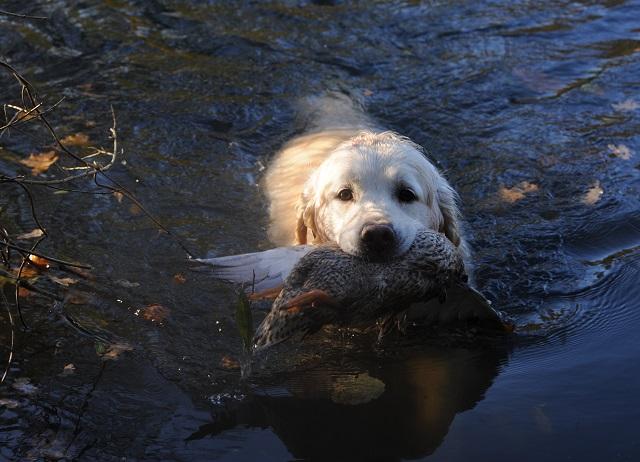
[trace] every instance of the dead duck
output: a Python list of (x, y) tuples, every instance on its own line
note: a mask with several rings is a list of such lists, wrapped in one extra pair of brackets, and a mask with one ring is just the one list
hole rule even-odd
[[(411, 247), (402, 257), (384, 261), (372, 261), (346, 254), (337, 245), (301, 246), (274, 249), (263, 252), (198, 261), (213, 265), (215, 277), (235, 282), (244, 282), (257, 291), (251, 295), (252, 299), (275, 299), (271, 309), (256, 331), (253, 341), (253, 351), (259, 351), (295, 336), (303, 336), (314, 333), (327, 324), (354, 327), (379, 323), (381, 337), (410, 306), (435, 300), (425, 313), (436, 323), (475, 319), (482, 320), (499, 329), (504, 327), (502, 317), (481, 294), (467, 284), (467, 275), (461, 253), (443, 234), (428, 229), (418, 233)], [(455, 298), (455, 303), (441, 304), (447, 299)]]
[[(312, 334), (326, 324), (342, 326), (356, 326), (369, 325), (378, 322), (381, 336), (393, 325), (393, 321), (413, 304), (437, 299), (443, 304), (451, 288), (473, 291), (468, 285), (463, 259), (459, 251), (443, 234), (426, 230), (419, 233), (408, 252), (401, 258), (383, 262), (369, 261), (346, 254), (337, 245), (327, 245), (315, 248), (300, 259), (286, 279), (269, 313), (258, 328), (254, 337), (254, 351), (261, 350), (296, 336)], [(478, 317), (492, 321), (497, 327), (503, 324), (499, 314), (485, 303)], [(474, 317), (468, 313), (464, 317)], [(272, 290), (265, 295), (273, 294)]]

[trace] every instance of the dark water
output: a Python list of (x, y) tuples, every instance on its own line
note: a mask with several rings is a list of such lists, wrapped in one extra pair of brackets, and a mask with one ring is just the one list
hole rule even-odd
[[(67, 97), (51, 118), (61, 133), (84, 132), (105, 145), (110, 103), (115, 107), (126, 161), (111, 172), (197, 255), (224, 254), (267, 248), (265, 204), (256, 185), (264, 165), (280, 144), (298, 131), (292, 108), (296, 98), (337, 88), (362, 94), (373, 116), (428, 148), (462, 196), (476, 258), (478, 286), (522, 327), (513, 341), (468, 341), (415, 332), (375, 348), (368, 337), (328, 333), (299, 351), (271, 359), (271, 365), (245, 384), (223, 358), (238, 358), (241, 350), (233, 319), (233, 290), (191, 271), (183, 250), (128, 204), (108, 195), (37, 193), (38, 210), (51, 235), (41, 249), (94, 266), (94, 280), (82, 280), (73, 288), (90, 294), (82, 303), (55, 303), (34, 294), (22, 302), (28, 331), (17, 330), (14, 363), (0, 393), (0, 460), (403, 460), (640, 460), (640, 283), (640, 1), (277, 2), (88, 1), (4, 2), (2, 9), (48, 15), (48, 22), (0, 18), (0, 51), (52, 101)], [(21, 191), (0, 185), (2, 221), (15, 234), (34, 229)], [(0, 140), (6, 151), (26, 153), (42, 149), (43, 141), (14, 133)], [(140, 309), (157, 302), (171, 311), (162, 324), (145, 319)], [(3, 310), (0, 327), (3, 362), (8, 352), (9, 325)], [(0, 90), (2, 102), (15, 97), (15, 86), (4, 76)], [(123, 347), (113, 360), (102, 355), (113, 344)], [(521, 199), (503, 190), (517, 185), (527, 191)], [(1, 172), (16, 171), (0, 150)], [(67, 364), (75, 365), (74, 373), (61, 375)]]

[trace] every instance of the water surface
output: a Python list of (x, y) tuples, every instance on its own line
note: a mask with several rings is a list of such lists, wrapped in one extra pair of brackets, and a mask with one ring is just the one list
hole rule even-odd
[[(113, 104), (126, 161), (110, 171), (197, 255), (235, 253), (267, 248), (265, 203), (256, 185), (266, 163), (281, 144), (301, 129), (293, 111), (297, 98), (331, 89), (360, 93), (374, 118), (425, 146), (460, 194), (475, 255), (478, 287), (517, 322), (521, 331), (512, 342), (445, 337), (417, 331), (376, 348), (369, 337), (330, 331), (297, 352), (277, 356), (248, 383), (241, 383), (232, 362), (242, 350), (234, 325), (234, 291), (190, 269), (183, 249), (128, 203), (107, 195), (36, 193), (39, 212), (51, 235), (41, 249), (94, 266), (93, 277), (74, 286), (86, 298), (58, 304), (36, 294), (22, 301), (27, 330), (18, 330), (11, 373), (0, 391), (0, 459), (13, 460), (317, 460), (639, 460), (638, 425), (640, 418), (639, 268), (640, 262), (640, 3), (636, 1), (342, 2), (39, 1), (6, 3), (2, 9), (47, 15), (47, 22), (0, 17), (1, 55), (28, 76), (49, 102), (67, 98), (51, 118), (61, 133), (86, 132), (97, 144), (105, 144)], [(1, 186), (2, 223), (16, 234), (34, 229), (21, 190)], [(24, 153), (40, 151), (48, 141), (14, 133), (0, 140), (5, 150)], [(144, 319), (144, 307), (160, 303), (171, 312), (162, 322)], [(0, 326), (3, 361), (8, 353), (9, 324), (3, 311)], [(15, 98), (15, 86), (3, 76), (1, 101)], [(0, 170), (7, 175), (17, 169), (0, 151)], [(62, 374), (68, 363), (76, 370)]]

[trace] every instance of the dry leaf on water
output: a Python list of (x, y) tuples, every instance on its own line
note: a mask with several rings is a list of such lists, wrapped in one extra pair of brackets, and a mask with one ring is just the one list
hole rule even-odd
[(115, 281), (115, 283), (122, 287), (127, 288), (136, 288), (140, 286), (140, 283), (136, 282), (132, 282), (124, 279), (119, 279)]
[(95, 280), (95, 276), (94, 275), (90, 270), (91, 269), (69, 266), (65, 268), (65, 269), (70, 272), (74, 273), (76, 275), (85, 279), (91, 280)]
[(28, 297), (33, 293), (27, 289), (26, 288), (21, 286), (21, 287), (18, 288), (18, 295), (20, 298), (24, 298)]
[(224, 356), (222, 357), (220, 362), (220, 366), (225, 369), (232, 370), (239, 369), (240, 367), (240, 363), (235, 359), (229, 356)]
[(178, 273), (173, 276), (173, 280), (175, 283), (182, 284), (186, 282), (186, 277), (182, 274), (180, 273)]
[(626, 160), (630, 159), (632, 155), (631, 149), (625, 145), (622, 144), (618, 145), (610, 144), (606, 147), (608, 147), (610, 153), (616, 157)]
[[(20, 278), (23, 279), (30, 279), (38, 275), (39, 275), (39, 273), (37, 269), (30, 265), (25, 265), (20, 273)], [(20, 268), (15, 268), (12, 272), (12, 276), (18, 277), (19, 269)]]
[(158, 304), (152, 304), (143, 308), (140, 313), (143, 318), (152, 322), (162, 323), (170, 314), (170, 310), (162, 305)]
[(66, 146), (85, 146), (89, 144), (89, 138), (86, 134), (82, 133), (75, 133), (77, 134), (67, 136), (62, 139), (61, 143)]
[(137, 216), (141, 214), (142, 213), (142, 209), (136, 204), (131, 204), (129, 208), (129, 210), (132, 215)]
[(113, 360), (118, 359), (120, 355), (124, 352), (133, 350), (133, 347), (131, 345), (124, 343), (115, 343), (110, 345), (109, 345), (107, 349), (101, 355), (103, 360)]
[(39, 268), (42, 268), (47, 269), (50, 267), (50, 263), (47, 259), (31, 254), (28, 259), (34, 265)]
[(113, 194), (113, 195), (116, 199), (118, 203), (122, 203), (122, 198), (123, 200), (124, 195), (122, 192), (118, 191), (114, 191)]
[(50, 279), (54, 282), (63, 286), (67, 287), (70, 285), (77, 283), (77, 280), (74, 279), (69, 277), (59, 278), (51, 275)]
[(44, 152), (37, 154), (30, 154), (28, 158), (20, 161), (20, 163), (29, 167), (32, 169), (32, 175), (36, 176), (47, 171), (59, 158), (58, 154), (54, 150), (50, 151)]
[(61, 376), (66, 376), (71, 375), (75, 372), (76, 368), (74, 364), (70, 363), (66, 365), (65, 365), (63, 369), (62, 373), (58, 374)]
[(69, 292), (65, 298), (65, 303), (76, 305), (83, 305), (87, 304), (91, 301), (92, 297), (90, 293), (74, 290)]
[(593, 185), (582, 198), (582, 203), (586, 205), (593, 205), (599, 201), (604, 192), (601, 186), (599, 181), (596, 181)]
[(30, 232), (21, 234), (16, 237), (17, 240), (26, 240), (40, 237), (44, 234), (42, 230), (38, 228), (36, 228)]
[(534, 183), (523, 181), (516, 185), (511, 188), (503, 187), (499, 190), (499, 194), (502, 200), (510, 203), (514, 203), (524, 198), (525, 198), (526, 194), (532, 193), (538, 191), (539, 189), (538, 185)]

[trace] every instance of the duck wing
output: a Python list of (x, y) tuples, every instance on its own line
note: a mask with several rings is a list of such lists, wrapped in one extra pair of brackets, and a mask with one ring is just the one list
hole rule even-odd
[(282, 247), (259, 252), (204, 259), (195, 259), (194, 261), (211, 266), (211, 274), (216, 278), (224, 281), (246, 285), (248, 290), (260, 292), (281, 286), (297, 262), (314, 248), (314, 246), (306, 245)]

